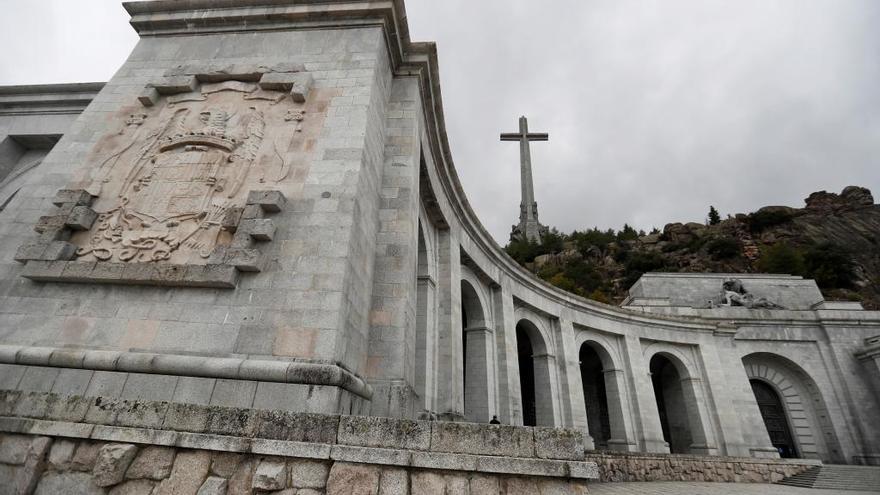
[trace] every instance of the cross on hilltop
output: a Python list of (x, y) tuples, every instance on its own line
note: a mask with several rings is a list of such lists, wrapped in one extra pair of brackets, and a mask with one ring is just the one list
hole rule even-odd
[(501, 141), (520, 141), (521, 167), (521, 199), (519, 224), (512, 226), (511, 240), (525, 239), (531, 241), (540, 242), (542, 236), (548, 229), (539, 223), (538, 218), (537, 202), (535, 200), (531, 166), (529, 141), (549, 141), (549, 133), (529, 133), (527, 118), (523, 115), (519, 120), (519, 133), (504, 133), (500, 134)]

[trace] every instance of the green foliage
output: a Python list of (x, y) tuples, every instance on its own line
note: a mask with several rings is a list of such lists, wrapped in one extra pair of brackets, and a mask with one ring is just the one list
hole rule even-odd
[(594, 246), (603, 252), (607, 249), (608, 245), (616, 240), (616, 233), (611, 229), (603, 232), (594, 227), (593, 229), (582, 231), (575, 231), (569, 236), (569, 240), (574, 242), (581, 254), (586, 256), (590, 247)]
[(798, 275), (806, 275), (806, 269), (802, 252), (784, 242), (781, 242), (769, 247), (764, 250), (758, 263), (759, 270), (766, 273)]
[(663, 270), (667, 267), (667, 261), (665, 257), (658, 253), (652, 252), (647, 253), (639, 252), (629, 252), (623, 261), (625, 272), (625, 281), (627, 288), (635, 283), (643, 274), (647, 272)]
[(758, 233), (768, 228), (785, 223), (791, 220), (793, 217), (792, 213), (782, 210), (765, 210), (752, 213), (748, 215), (747, 220), (751, 233)]
[(617, 233), (616, 237), (618, 241), (637, 240), (639, 236), (638, 232), (632, 227), (627, 224), (624, 224), (623, 229)]
[(525, 240), (511, 240), (509, 244), (504, 248), (508, 255), (509, 255), (520, 264), (524, 264), (533, 261), (535, 257), (540, 254), (541, 248), (538, 243)]
[(844, 288), (851, 288), (855, 279), (854, 264), (850, 254), (841, 246), (828, 242), (810, 246), (803, 256), (806, 271), (809, 277), (815, 279), (818, 285), (823, 289)]
[(713, 239), (706, 244), (707, 251), (715, 260), (728, 259), (738, 256), (741, 252), (741, 243), (735, 238), (726, 236)]
[(720, 214), (714, 207), (710, 205), (710, 209), (708, 215), (708, 221), (709, 225), (718, 225), (721, 221)]

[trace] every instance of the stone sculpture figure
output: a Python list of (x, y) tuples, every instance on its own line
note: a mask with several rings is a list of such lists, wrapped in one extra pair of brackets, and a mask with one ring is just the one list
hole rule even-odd
[(709, 301), (709, 307), (713, 308), (722, 307), (745, 307), (749, 309), (784, 309), (783, 307), (763, 297), (757, 298), (746, 290), (741, 280), (737, 279), (728, 279), (723, 282), (721, 292), (719, 296)]

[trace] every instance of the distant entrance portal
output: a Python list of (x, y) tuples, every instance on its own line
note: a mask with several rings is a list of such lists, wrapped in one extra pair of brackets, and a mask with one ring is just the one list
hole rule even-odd
[(521, 392), (523, 412), (523, 426), (537, 426), (536, 396), (535, 385), (535, 374), (531, 341), (527, 332), (520, 323), (516, 329), (516, 334)]
[(752, 379), (750, 383), (753, 391), (762, 417), (769, 435), (772, 444), (778, 451), (781, 458), (795, 458), (799, 457), (793, 440), (786, 413), (778, 394), (771, 386), (759, 380)]

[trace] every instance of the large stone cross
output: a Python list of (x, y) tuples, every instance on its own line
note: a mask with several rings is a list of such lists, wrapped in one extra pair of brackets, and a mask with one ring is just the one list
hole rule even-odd
[(510, 238), (523, 238), (540, 242), (540, 235), (546, 230), (538, 221), (537, 204), (535, 200), (531, 166), (529, 141), (549, 141), (549, 133), (529, 133), (528, 128), (527, 118), (523, 115), (519, 120), (519, 133), (501, 133), (501, 141), (520, 141), (521, 169), (521, 208), (519, 225), (515, 226)]

